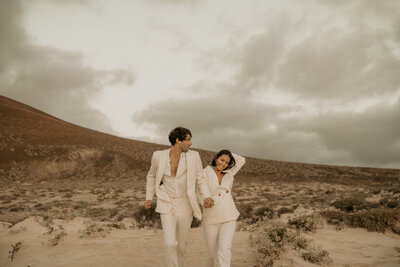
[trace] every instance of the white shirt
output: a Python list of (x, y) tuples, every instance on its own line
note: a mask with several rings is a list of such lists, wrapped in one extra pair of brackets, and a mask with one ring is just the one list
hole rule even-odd
[(167, 163), (162, 180), (165, 187), (165, 189), (167, 193), (170, 197), (186, 197), (187, 195), (187, 170), (186, 153), (181, 153), (179, 162), (177, 170), (176, 177), (172, 176), (171, 172), (170, 159), (168, 159)]

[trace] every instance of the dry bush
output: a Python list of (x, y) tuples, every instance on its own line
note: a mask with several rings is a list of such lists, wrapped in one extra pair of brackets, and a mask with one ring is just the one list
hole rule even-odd
[(259, 266), (273, 266), (274, 261), (278, 259), (283, 252), (287, 249), (287, 245), (291, 243), (295, 239), (296, 233), (291, 230), (286, 228), (284, 224), (278, 224), (264, 223), (266, 224), (259, 225), (259, 227), (250, 237), (250, 241), (251, 247), (255, 250), (256, 256), (256, 261)]
[(298, 205), (292, 205), (292, 207), (288, 208), (290, 207), (282, 207), (278, 209), (278, 214), (279, 218), (282, 214), (292, 213), (296, 208), (297, 210)]
[(152, 202), (151, 207), (152, 208), (145, 210), (144, 206), (140, 206), (138, 211), (137, 212), (133, 214), (133, 216), (137, 223), (139, 228), (149, 227), (161, 229), (161, 222), (159, 214), (155, 211), (155, 208), (156, 204)]
[[(256, 258), (257, 266), (273, 266), (275, 260), (279, 259), (282, 253), (289, 249), (297, 250), (305, 260), (318, 264), (327, 264), (332, 261), (329, 257), (328, 251), (321, 250), (317, 250), (314, 248), (310, 248), (308, 240), (301, 236), (301, 231), (293, 229), (293, 225), (285, 224), (279, 221), (260, 221), (253, 225), (256, 226), (254, 231), (250, 236), (250, 242), (251, 246), (255, 252)], [(311, 225), (317, 225), (320, 221), (320, 216), (317, 214), (313, 214), (308, 216), (303, 216), (299, 218), (295, 218), (292, 222), (300, 223), (302, 230), (307, 229), (314, 229)]]
[(331, 203), (331, 207), (332, 206), (342, 211), (346, 212), (350, 212), (368, 209), (371, 208), (376, 208), (378, 207), (378, 203), (376, 203), (365, 201), (365, 196), (361, 197), (353, 196), (354, 197), (344, 198), (346, 199), (337, 200)]
[(329, 256), (329, 253), (325, 250), (311, 249), (306, 252), (302, 253), (302, 258), (305, 260), (314, 264), (321, 265), (329, 265), (331, 262), (332, 264), (332, 260)]
[(310, 215), (301, 216), (293, 219), (289, 219), (288, 223), (291, 227), (295, 227), (297, 230), (305, 232), (314, 232), (318, 228), (316, 227), (322, 223), (322, 221), (321, 217), (318, 213), (314, 213)]
[(379, 204), (388, 208), (395, 208), (400, 207), (400, 199), (398, 198), (386, 198), (388, 197), (381, 199), (379, 203)]
[(55, 231), (53, 231), (50, 233), (53, 237), (48, 240), (47, 243), (48, 246), (57, 246), (62, 238), (64, 238), (67, 234), (63, 231), (59, 229)]
[(87, 225), (85, 230), (81, 230), (79, 231), (80, 235), (80, 238), (94, 238), (103, 237), (103, 238), (109, 233), (109, 229), (105, 229), (107, 228), (102, 225), (90, 221), (86, 223)]
[(400, 216), (400, 209), (381, 209), (372, 209), (360, 211), (352, 213), (346, 213), (342, 211), (323, 211), (319, 213), (328, 220), (328, 222), (332, 224), (343, 223), (351, 227), (358, 227), (367, 229), (368, 231), (381, 232), (385, 232), (386, 229), (390, 229), (396, 233), (400, 234), (399, 228)]
[(247, 218), (251, 218), (251, 217), (253, 214), (253, 204), (246, 204), (238, 203), (236, 206), (240, 214), (239, 220), (242, 220)]
[(239, 204), (238, 203), (237, 208), (240, 214), (239, 219), (239, 220), (243, 226), (248, 225), (254, 224), (265, 219), (272, 219), (274, 216), (274, 210), (268, 207), (265, 207), (253, 208), (257, 205), (254, 203), (248, 203), (246, 204)]
[(120, 211), (116, 208), (106, 208), (108, 209), (102, 208), (90, 208), (86, 210), (85, 209), (86, 217), (101, 221), (108, 221), (118, 214), (118, 211)]

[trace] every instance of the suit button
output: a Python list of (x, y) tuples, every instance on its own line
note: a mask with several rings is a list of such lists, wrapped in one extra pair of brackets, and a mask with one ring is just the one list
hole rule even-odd
[(229, 190), (227, 190), (226, 193), (229, 193)]

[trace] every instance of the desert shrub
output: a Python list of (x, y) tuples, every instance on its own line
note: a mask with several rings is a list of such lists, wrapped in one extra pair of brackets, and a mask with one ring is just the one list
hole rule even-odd
[(396, 199), (384, 198), (380, 200), (379, 204), (382, 206), (384, 206), (390, 208), (396, 208), (400, 206), (400, 200), (398, 199)]
[(396, 208), (400, 206), (400, 201), (398, 200), (389, 200), (386, 205), (388, 208)]
[(265, 217), (269, 218), (269, 219), (273, 218), (274, 211), (271, 208), (267, 207), (263, 207), (256, 209), (254, 213), (255, 216), (260, 218)]
[(101, 208), (89, 208), (85, 210), (86, 216), (90, 218), (102, 221), (108, 221), (118, 214), (118, 209), (114, 208), (107, 208), (109, 209)]
[(152, 202), (150, 210), (149, 208), (147, 211), (144, 207), (145, 206), (140, 206), (139, 210), (133, 214), (133, 216), (137, 223), (139, 228), (149, 227), (161, 229), (161, 222), (159, 214), (155, 211), (155, 208), (156, 204)]
[(396, 187), (391, 187), (393, 188), (388, 189), (388, 191), (393, 193), (396, 194), (400, 193), (400, 189), (397, 185)]
[(239, 219), (243, 220), (244, 219), (251, 218), (251, 217), (253, 214), (253, 205), (251, 204), (240, 204), (236, 206), (238, 207), (237, 208), (240, 214), (240, 215)]
[(329, 195), (336, 193), (332, 190), (326, 190), (324, 193), (324, 194)]
[(8, 209), (8, 211), (13, 212), (24, 211), (25, 209), (25, 207), (23, 206), (14, 205), (12, 206)]
[(296, 236), (293, 241), (294, 248), (297, 249), (307, 249), (309, 246), (309, 241), (305, 238), (301, 236)]
[(98, 224), (94, 222), (90, 222), (86, 227), (86, 229), (82, 230), (79, 231), (80, 235), (80, 238), (92, 238), (105, 237), (109, 232), (109, 230), (104, 228), (104, 226), (100, 224)]
[(377, 207), (375, 203), (372, 203), (364, 201), (365, 198), (353, 197), (349, 197), (351, 198), (347, 198), (335, 201), (330, 205), (342, 211), (347, 212), (352, 212), (369, 208), (375, 208)]
[[(294, 249), (307, 261), (318, 264), (328, 264), (332, 261), (329, 257), (328, 252), (323, 250), (322, 251), (311, 248), (307, 239), (301, 236), (299, 231), (292, 229), (289, 224), (285, 224), (281, 222), (271, 221), (260, 221), (255, 224), (257, 227), (250, 236), (250, 244), (255, 253), (257, 266), (273, 266), (275, 261), (279, 259), (282, 253), (289, 249)], [(321, 217), (317, 214), (308, 216), (307, 219), (312, 218), (319, 218)]]
[(272, 266), (275, 260), (279, 259), (281, 253), (285, 251), (288, 245), (293, 241), (295, 237), (295, 233), (289, 229), (288, 229), (282, 224), (277, 224), (265, 223), (260, 225), (260, 226), (254, 233), (250, 235), (250, 243), (256, 254), (256, 259), (258, 266)]
[(326, 250), (322, 250), (312, 249), (313, 250), (309, 250), (306, 252), (302, 253), (302, 258), (307, 261), (311, 262), (311, 263), (320, 265), (325, 264), (329, 264), (333, 261), (332, 260), (329, 256), (329, 254)]
[(306, 232), (314, 232), (318, 228), (317, 227), (321, 222), (321, 218), (319, 214), (315, 213), (314, 213), (310, 215), (301, 216), (293, 219), (289, 219), (289, 220), (288, 224), (293, 227), (294, 227), (298, 230)]
[(381, 191), (381, 189), (374, 189), (370, 192), (375, 195), (376, 195), (380, 193)]
[(291, 208), (286, 207), (282, 207), (278, 210), (278, 214), (279, 218), (282, 214), (292, 213), (293, 211), (293, 209)]
[(352, 213), (347, 213), (340, 211), (322, 211), (321, 214), (323, 217), (327, 218), (329, 223), (343, 222), (347, 225), (351, 227), (358, 227), (367, 229), (368, 231), (383, 232), (388, 228), (400, 234), (398, 231), (398, 226), (400, 219), (400, 209), (371, 209)]
[(44, 206), (42, 203), (38, 203), (34, 205), (34, 208), (38, 211), (47, 211), (51, 210), (51, 204), (47, 203)]

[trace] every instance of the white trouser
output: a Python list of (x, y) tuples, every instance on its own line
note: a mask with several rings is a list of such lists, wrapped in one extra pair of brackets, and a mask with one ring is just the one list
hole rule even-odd
[(189, 198), (172, 198), (172, 206), (171, 210), (167, 213), (162, 213), (160, 214), (162, 226), (164, 234), (164, 242), (166, 250), (166, 267), (184, 267), (185, 249), (187, 244), (187, 240), (193, 216), (193, 210), (188, 199)]
[(231, 249), (233, 237), (235, 232), (236, 224), (236, 220), (232, 220), (227, 222), (216, 224), (203, 225), (203, 226), (207, 248), (206, 261), (206, 267), (214, 267), (217, 261), (220, 267), (229, 267), (231, 259)]

